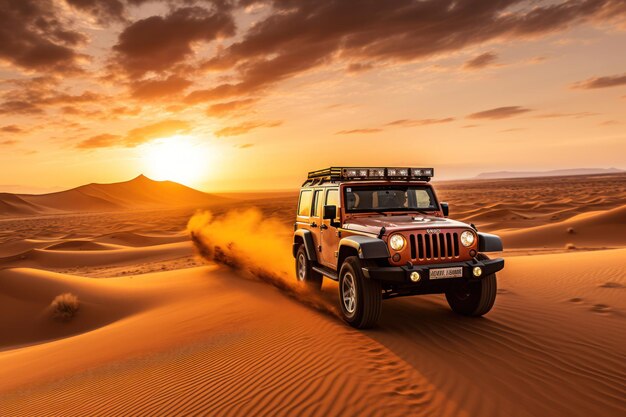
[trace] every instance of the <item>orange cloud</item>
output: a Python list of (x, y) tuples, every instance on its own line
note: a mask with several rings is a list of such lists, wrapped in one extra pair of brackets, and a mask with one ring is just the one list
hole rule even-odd
[(79, 143), (76, 147), (80, 149), (88, 149), (103, 148), (110, 147), (118, 145), (122, 137), (118, 135), (106, 134), (102, 134), (94, 136)]
[(467, 61), (463, 65), (463, 69), (468, 70), (475, 70), (482, 69), (489, 66), (493, 65), (497, 59), (497, 55), (493, 52), (486, 52), (475, 57)]
[(626, 85), (626, 72), (625, 74), (606, 76), (590, 78), (586, 80), (575, 83), (571, 85), (571, 88), (576, 89), (599, 89), (604, 88), (615, 87), (619, 86)]
[(516, 116), (532, 111), (531, 109), (526, 108), (519, 106), (505, 106), (491, 109), (475, 113), (468, 115), (467, 118), (474, 119), (492, 119), (494, 120), (508, 118)]
[(337, 135), (362, 134), (366, 134), (377, 133), (383, 131), (383, 129), (377, 128), (360, 128), (358, 129), (346, 130), (342, 130), (335, 133)]
[(125, 146), (130, 147), (137, 146), (145, 142), (162, 137), (166, 137), (178, 134), (182, 134), (188, 132), (191, 128), (188, 122), (177, 120), (167, 120), (131, 130), (126, 136), (124, 140)]
[(404, 119), (396, 120), (386, 124), (386, 126), (412, 127), (419, 126), (423, 126), (435, 124), (439, 124), (448, 123), (454, 121), (455, 119), (451, 117), (446, 118), (438, 119)]
[(284, 122), (280, 121), (254, 121), (250, 122), (246, 122), (233, 126), (226, 127), (218, 130), (214, 133), (217, 137), (230, 136), (235, 136), (244, 134), (256, 129), (264, 127), (275, 127), (279, 126)]
[(206, 113), (210, 116), (217, 117), (222, 117), (242, 109), (249, 107), (257, 101), (256, 99), (244, 99), (242, 100), (237, 100), (226, 102), (219, 103), (209, 106)]
[(178, 94), (194, 83), (190, 81), (178, 76), (173, 75), (163, 80), (150, 80), (135, 82), (132, 87), (132, 95), (134, 98), (146, 100), (152, 100)]
[(7, 125), (0, 128), (0, 132), (9, 133), (19, 134), (25, 132), (23, 131), (25, 130), (18, 126), (13, 124), (14, 125)]
[(133, 129), (128, 132), (124, 137), (118, 135), (108, 134), (102, 134), (91, 137), (77, 144), (76, 147), (80, 149), (90, 149), (112, 147), (118, 146), (133, 147), (139, 146), (143, 143), (156, 139), (185, 133), (189, 131), (190, 127), (189, 123), (179, 120), (166, 120), (164, 121)]

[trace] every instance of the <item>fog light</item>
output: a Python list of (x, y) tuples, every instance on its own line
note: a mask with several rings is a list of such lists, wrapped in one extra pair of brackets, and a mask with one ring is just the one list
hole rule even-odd
[(419, 274), (419, 273), (414, 271), (410, 274), (410, 278), (412, 282), (418, 282), (421, 278)]
[(477, 266), (473, 268), (473, 275), (476, 277), (480, 277), (482, 274), (482, 268), (478, 266)]
[(396, 253), (392, 256), (392, 260), (395, 262), (396, 262), (400, 261), (401, 257), (402, 256), (398, 253)]

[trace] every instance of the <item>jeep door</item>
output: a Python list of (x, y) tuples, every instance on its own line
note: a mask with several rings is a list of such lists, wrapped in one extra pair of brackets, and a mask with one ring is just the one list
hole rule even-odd
[(324, 205), (333, 205), (337, 207), (337, 217), (334, 221), (323, 219), (320, 227), (321, 245), (321, 251), (318, 256), (321, 264), (332, 268), (336, 268), (339, 237), (338, 236), (338, 230), (333, 224), (337, 225), (340, 221), (340, 201), (338, 188), (328, 188), (323, 197), (322, 212)]

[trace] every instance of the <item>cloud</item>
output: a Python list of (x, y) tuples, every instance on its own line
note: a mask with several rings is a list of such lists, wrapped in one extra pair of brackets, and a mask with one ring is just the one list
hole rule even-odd
[(11, 100), (0, 103), (0, 114), (32, 115), (39, 114), (43, 113), (43, 110), (39, 107), (27, 101), (21, 100)]
[(243, 109), (248, 108), (252, 105), (258, 100), (254, 99), (244, 99), (242, 100), (236, 100), (227, 102), (217, 103), (212, 105), (208, 107), (207, 111), (207, 115), (215, 117), (222, 117)]
[(378, 128), (363, 128), (348, 130), (342, 130), (335, 133), (337, 135), (362, 134), (366, 134), (382, 132), (385, 127), (415, 127), (439, 124), (450, 123), (456, 119), (449, 117), (448, 118), (432, 119), (399, 119), (385, 124), (384, 127)]
[(384, 130), (380, 128), (360, 128), (358, 129), (346, 130), (342, 130), (335, 133), (337, 135), (362, 134), (368, 134), (381, 132)]
[(592, 78), (572, 84), (570, 88), (577, 89), (597, 89), (613, 87), (621, 86), (626, 85), (626, 72), (625, 74), (606, 76)]
[(250, 122), (246, 122), (233, 126), (225, 127), (216, 131), (214, 135), (218, 137), (231, 136), (235, 136), (244, 134), (256, 129), (264, 127), (277, 127), (282, 125), (283, 121), (252, 121)]
[(12, 133), (16, 134), (23, 133), (24, 131), (24, 129), (18, 126), (13, 124), (14, 125), (7, 125), (0, 128), (0, 132), (7, 133)]
[(0, 146), (11, 146), (18, 143), (18, 141), (17, 140), (13, 140), (9, 139), (9, 140), (0, 141)]
[(84, 149), (89, 149), (113, 147), (121, 146), (126, 147), (135, 147), (155, 139), (167, 137), (188, 132), (191, 128), (188, 122), (177, 120), (166, 120), (160, 122), (137, 128), (131, 130), (124, 136), (109, 134), (102, 134), (91, 137), (77, 144), (75, 148)]
[[(264, 0), (255, 2), (267, 4), (271, 10), (238, 39), (204, 62), (200, 67), (206, 70), (233, 71), (235, 79), (200, 90), (187, 96), (190, 103), (244, 95), (265, 89), (281, 81), (338, 60), (369, 65), (411, 61), (457, 51), (487, 42), (534, 38), (550, 34), (583, 23), (603, 23), (618, 16), (626, 16), (626, 6), (622, 0), (568, 0), (557, 3), (549, 2), (539, 5), (535, 2), (487, 0), (482, 1), (464, 0), (451, 1), (435, 0), (412, 1), (408, 0), (389, 0), (384, 2), (351, 0), (303, 1)], [(359, 70), (359, 65), (349, 64), (348, 70)], [(482, 64), (491, 59), (487, 56), (482, 58)]]
[(549, 113), (539, 114), (533, 117), (542, 119), (559, 118), (582, 118), (596, 116), (600, 115), (600, 113), (590, 112), (578, 112), (570, 113), (558, 112)]
[(463, 69), (468, 70), (477, 70), (485, 68), (493, 65), (497, 59), (497, 55), (493, 52), (486, 52), (475, 57), (467, 61), (463, 65)]
[(198, 42), (209, 42), (222, 37), (233, 36), (235, 32), (235, 25), (232, 17), (229, 13), (219, 10), (209, 10), (199, 7), (185, 7), (172, 11), (164, 16), (153, 16), (136, 21), (125, 28), (119, 36), (118, 42), (113, 48), (116, 53), (114, 60), (120, 67), (133, 76), (137, 77), (149, 72), (162, 72), (170, 69), (193, 54), (192, 44)]
[(99, 135), (93, 136), (79, 143), (76, 147), (80, 149), (88, 149), (103, 148), (115, 146), (119, 144), (122, 138), (122, 137), (118, 135), (106, 134), (101, 134)]
[(241, 149), (246, 149), (254, 146), (254, 145), (250, 143), (245, 143), (247, 144), (243, 144), (235, 145), (236, 148)]
[(80, 71), (79, 60), (85, 57), (73, 48), (86, 42), (87, 38), (84, 34), (63, 26), (64, 19), (60, 18), (60, 12), (54, 0), (0, 0), (0, 59), (24, 70), (50, 73), (55, 72), (74, 73)]
[(371, 63), (350, 63), (346, 69), (347, 73), (359, 73), (363, 72), (368, 71), (374, 68), (374, 65)]
[(74, 95), (65, 93), (60, 93), (51, 89), (46, 85), (33, 85), (27, 84), (20, 90), (16, 90), (10, 91), (2, 97), (8, 99), (0, 103), (0, 114), (18, 114), (34, 115), (44, 113), (45, 108), (51, 106), (59, 107), (70, 104), (87, 103), (102, 103), (106, 96), (89, 91)]
[(451, 117), (446, 118), (438, 119), (404, 119), (396, 120), (386, 124), (386, 126), (413, 127), (447, 123), (454, 121), (455, 119)]
[(188, 132), (192, 128), (188, 122), (179, 120), (166, 120), (160, 122), (131, 130), (124, 139), (124, 145), (128, 147), (134, 147), (151, 140), (159, 138), (171, 136)]
[(175, 75), (172, 75), (165, 79), (161, 80), (148, 80), (135, 82), (132, 87), (132, 95), (134, 98), (146, 100), (152, 100), (175, 95), (180, 93), (194, 83), (188, 80)]
[(508, 118), (516, 116), (532, 111), (531, 109), (526, 108), (519, 106), (507, 106), (505, 107), (500, 107), (487, 110), (471, 114), (467, 116), (467, 118), (474, 119), (492, 119), (494, 120)]
[(102, 24), (107, 24), (113, 21), (123, 21), (126, 16), (126, 9), (124, 3), (119, 0), (65, 0), (68, 4), (78, 10), (88, 13), (97, 18), (98, 22)]

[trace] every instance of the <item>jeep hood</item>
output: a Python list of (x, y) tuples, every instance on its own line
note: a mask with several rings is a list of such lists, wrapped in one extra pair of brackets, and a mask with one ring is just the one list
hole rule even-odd
[(378, 234), (383, 226), (386, 230), (386, 235), (390, 232), (438, 228), (470, 228), (469, 224), (445, 218), (420, 214), (410, 214), (408, 215), (376, 216), (358, 217), (347, 220), (342, 226), (344, 229), (369, 233)]

